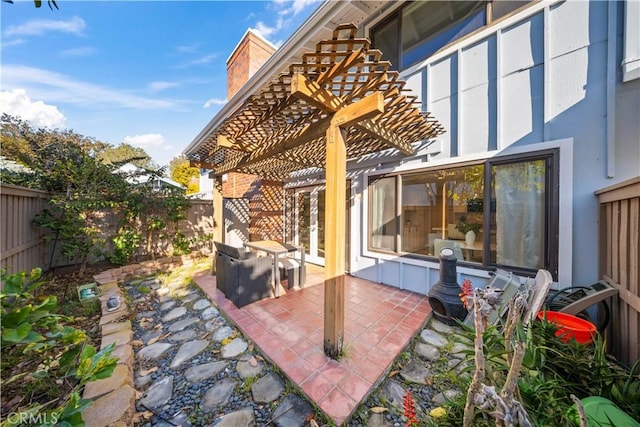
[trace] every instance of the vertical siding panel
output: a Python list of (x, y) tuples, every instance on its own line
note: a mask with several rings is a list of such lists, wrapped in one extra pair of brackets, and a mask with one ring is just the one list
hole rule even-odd
[(502, 44), (502, 29), (499, 29), (496, 34), (496, 95), (495, 93), (496, 99), (496, 137), (495, 146), (490, 148), (493, 150), (503, 146), (502, 141), (502, 131), (503, 113), (502, 104), (503, 106), (502, 97)]
[(15, 211), (13, 210), (14, 204), (14, 197), (10, 194), (7, 199), (8, 199), (8, 209), (11, 213), (9, 218), (8, 229), (6, 230), (8, 238), (8, 249), (15, 247), (14, 235), (15, 231), (14, 227), (15, 221)]
[(543, 18), (539, 13), (507, 29), (503, 30), (501, 40), (501, 99), (502, 107), (501, 145), (498, 149), (504, 148), (515, 143), (523, 143), (538, 142), (543, 139), (543, 86), (544, 82), (543, 71)]
[(605, 205), (606, 216), (605, 219), (606, 232), (605, 237), (605, 253), (606, 257), (605, 274), (610, 277), (612, 277), (612, 259), (613, 235), (612, 231), (613, 217), (613, 207), (611, 203)]
[(431, 65), (430, 68), (429, 99), (431, 107), (431, 111), (448, 131), (437, 138), (442, 142), (442, 155), (446, 157), (451, 155), (453, 145), (456, 138), (457, 128), (455, 99), (454, 76), (454, 60), (452, 56), (446, 58)]
[(459, 154), (485, 153), (490, 147), (495, 146), (495, 117), (496, 113), (495, 80), (496, 59), (495, 36), (486, 39), (460, 51), (460, 83), (459, 94), (460, 98), (459, 105), (460, 116), (458, 121), (460, 129), (459, 134), (460, 139)]
[[(7, 234), (6, 232), (8, 228), (8, 209), (6, 201), (7, 197), (3, 192), (0, 196), (0, 219), (1, 223), (0, 236), (0, 253), (4, 253), (8, 249)], [(4, 260), (2, 265), (4, 268)]]
[(596, 192), (600, 199), (600, 211), (602, 215), (600, 220), (607, 224), (600, 224), (600, 251), (611, 250), (610, 265), (602, 265), (601, 274), (609, 277), (620, 290), (619, 297), (613, 298), (611, 326), (607, 332), (610, 337), (610, 349), (617, 358), (627, 365), (633, 365), (640, 357), (640, 314), (638, 307), (640, 268), (640, 178), (635, 178), (623, 183)]
[(628, 223), (629, 217), (629, 207), (628, 200), (622, 200), (620, 203), (620, 209), (619, 250), (619, 271), (620, 269), (619, 278), (619, 283), (626, 289), (630, 288), (628, 280), (628, 259), (629, 253), (628, 249), (629, 237), (628, 233), (629, 231)]
[(612, 202), (612, 245), (611, 249), (612, 255), (612, 274), (611, 278), (617, 283), (619, 283), (619, 245), (620, 237), (619, 233), (620, 209), (620, 201)]
[[(628, 201), (628, 210), (629, 228), (628, 232), (629, 240), (627, 245), (629, 262), (628, 266), (627, 287), (632, 295), (640, 295), (638, 287), (639, 276), (638, 272), (640, 261), (639, 243), (640, 237), (640, 197), (636, 197)], [(628, 360), (632, 361), (640, 359), (640, 314), (637, 310), (630, 309), (629, 330), (629, 344), (630, 352)]]
[[(624, 290), (629, 290), (629, 284), (627, 280), (626, 264), (628, 235), (627, 234), (628, 230), (627, 224), (628, 216), (628, 200), (621, 200), (616, 203), (618, 207), (618, 239), (617, 243), (618, 256), (617, 277), (616, 281)], [(627, 302), (623, 302), (621, 312), (621, 317), (626, 325), (632, 325), (630, 324), (636, 320), (632, 309)], [(631, 329), (627, 326), (628, 335), (626, 340), (624, 333), (621, 333), (621, 354), (630, 355), (631, 351), (629, 337)]]

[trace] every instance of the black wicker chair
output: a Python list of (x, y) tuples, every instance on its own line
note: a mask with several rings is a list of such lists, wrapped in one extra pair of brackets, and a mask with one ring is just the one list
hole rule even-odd
[(246, 251), (242, 248), (237, 248), (218, 242), (214, 242), (217, 250), (216, 261), (216, 282), (219, 290), (238, 307), (272, 296), (273, 270), (273, 256), (258, 257), (254, 252)]

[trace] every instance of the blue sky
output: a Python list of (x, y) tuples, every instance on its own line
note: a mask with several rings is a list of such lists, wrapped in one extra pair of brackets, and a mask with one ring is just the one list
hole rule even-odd
[(158, 165), (165, 165), (182, 151), (226, 102), (226, 59), (249, 27), (255, 29), (277, 46), (287, 39), (318, 5), (318, 0), (232, 1), (58, 1), (59, 9), (50, 10), (44, 0), (42, 8), (35, 8), (32, 0), (1, 4), (1, 65), (0, 110), (29, 121), (36, 126), (72, 129), (76, 132), (115, 145), (124, 142), (144, 148)]

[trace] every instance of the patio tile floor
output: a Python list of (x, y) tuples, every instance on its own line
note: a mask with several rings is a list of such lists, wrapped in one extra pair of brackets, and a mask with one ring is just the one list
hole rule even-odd
[(342, 424), (376, 385), (399, 353), (407, 344), (415, 332), (424, 324), (431, 309), (425, 296), (349, 276), (345, 280), (345, 336), (344, 343), (345, 357), (338, 362), (324, 355), (323, 346), (323, 309), (324, 287), (323, 269), (311, 265), (307, 272), (307, 284), (305, 288), (289, 292), (276, 299), (265, 299), (239, 309), (216, 288), (216, 278), (207, 272), (194, 277), (195, 281), (242, 332), (257, 345), (265, 356), (269, 359), (338, 425)]

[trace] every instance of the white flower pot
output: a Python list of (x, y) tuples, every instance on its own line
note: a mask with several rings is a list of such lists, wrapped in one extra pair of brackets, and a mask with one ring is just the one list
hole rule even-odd
[(465, 242), (467, 246), (473, 246), (473, 245), (475, 242), (476, 235), (474, 231), (473, 230), (469, 230), (465, 235)]

